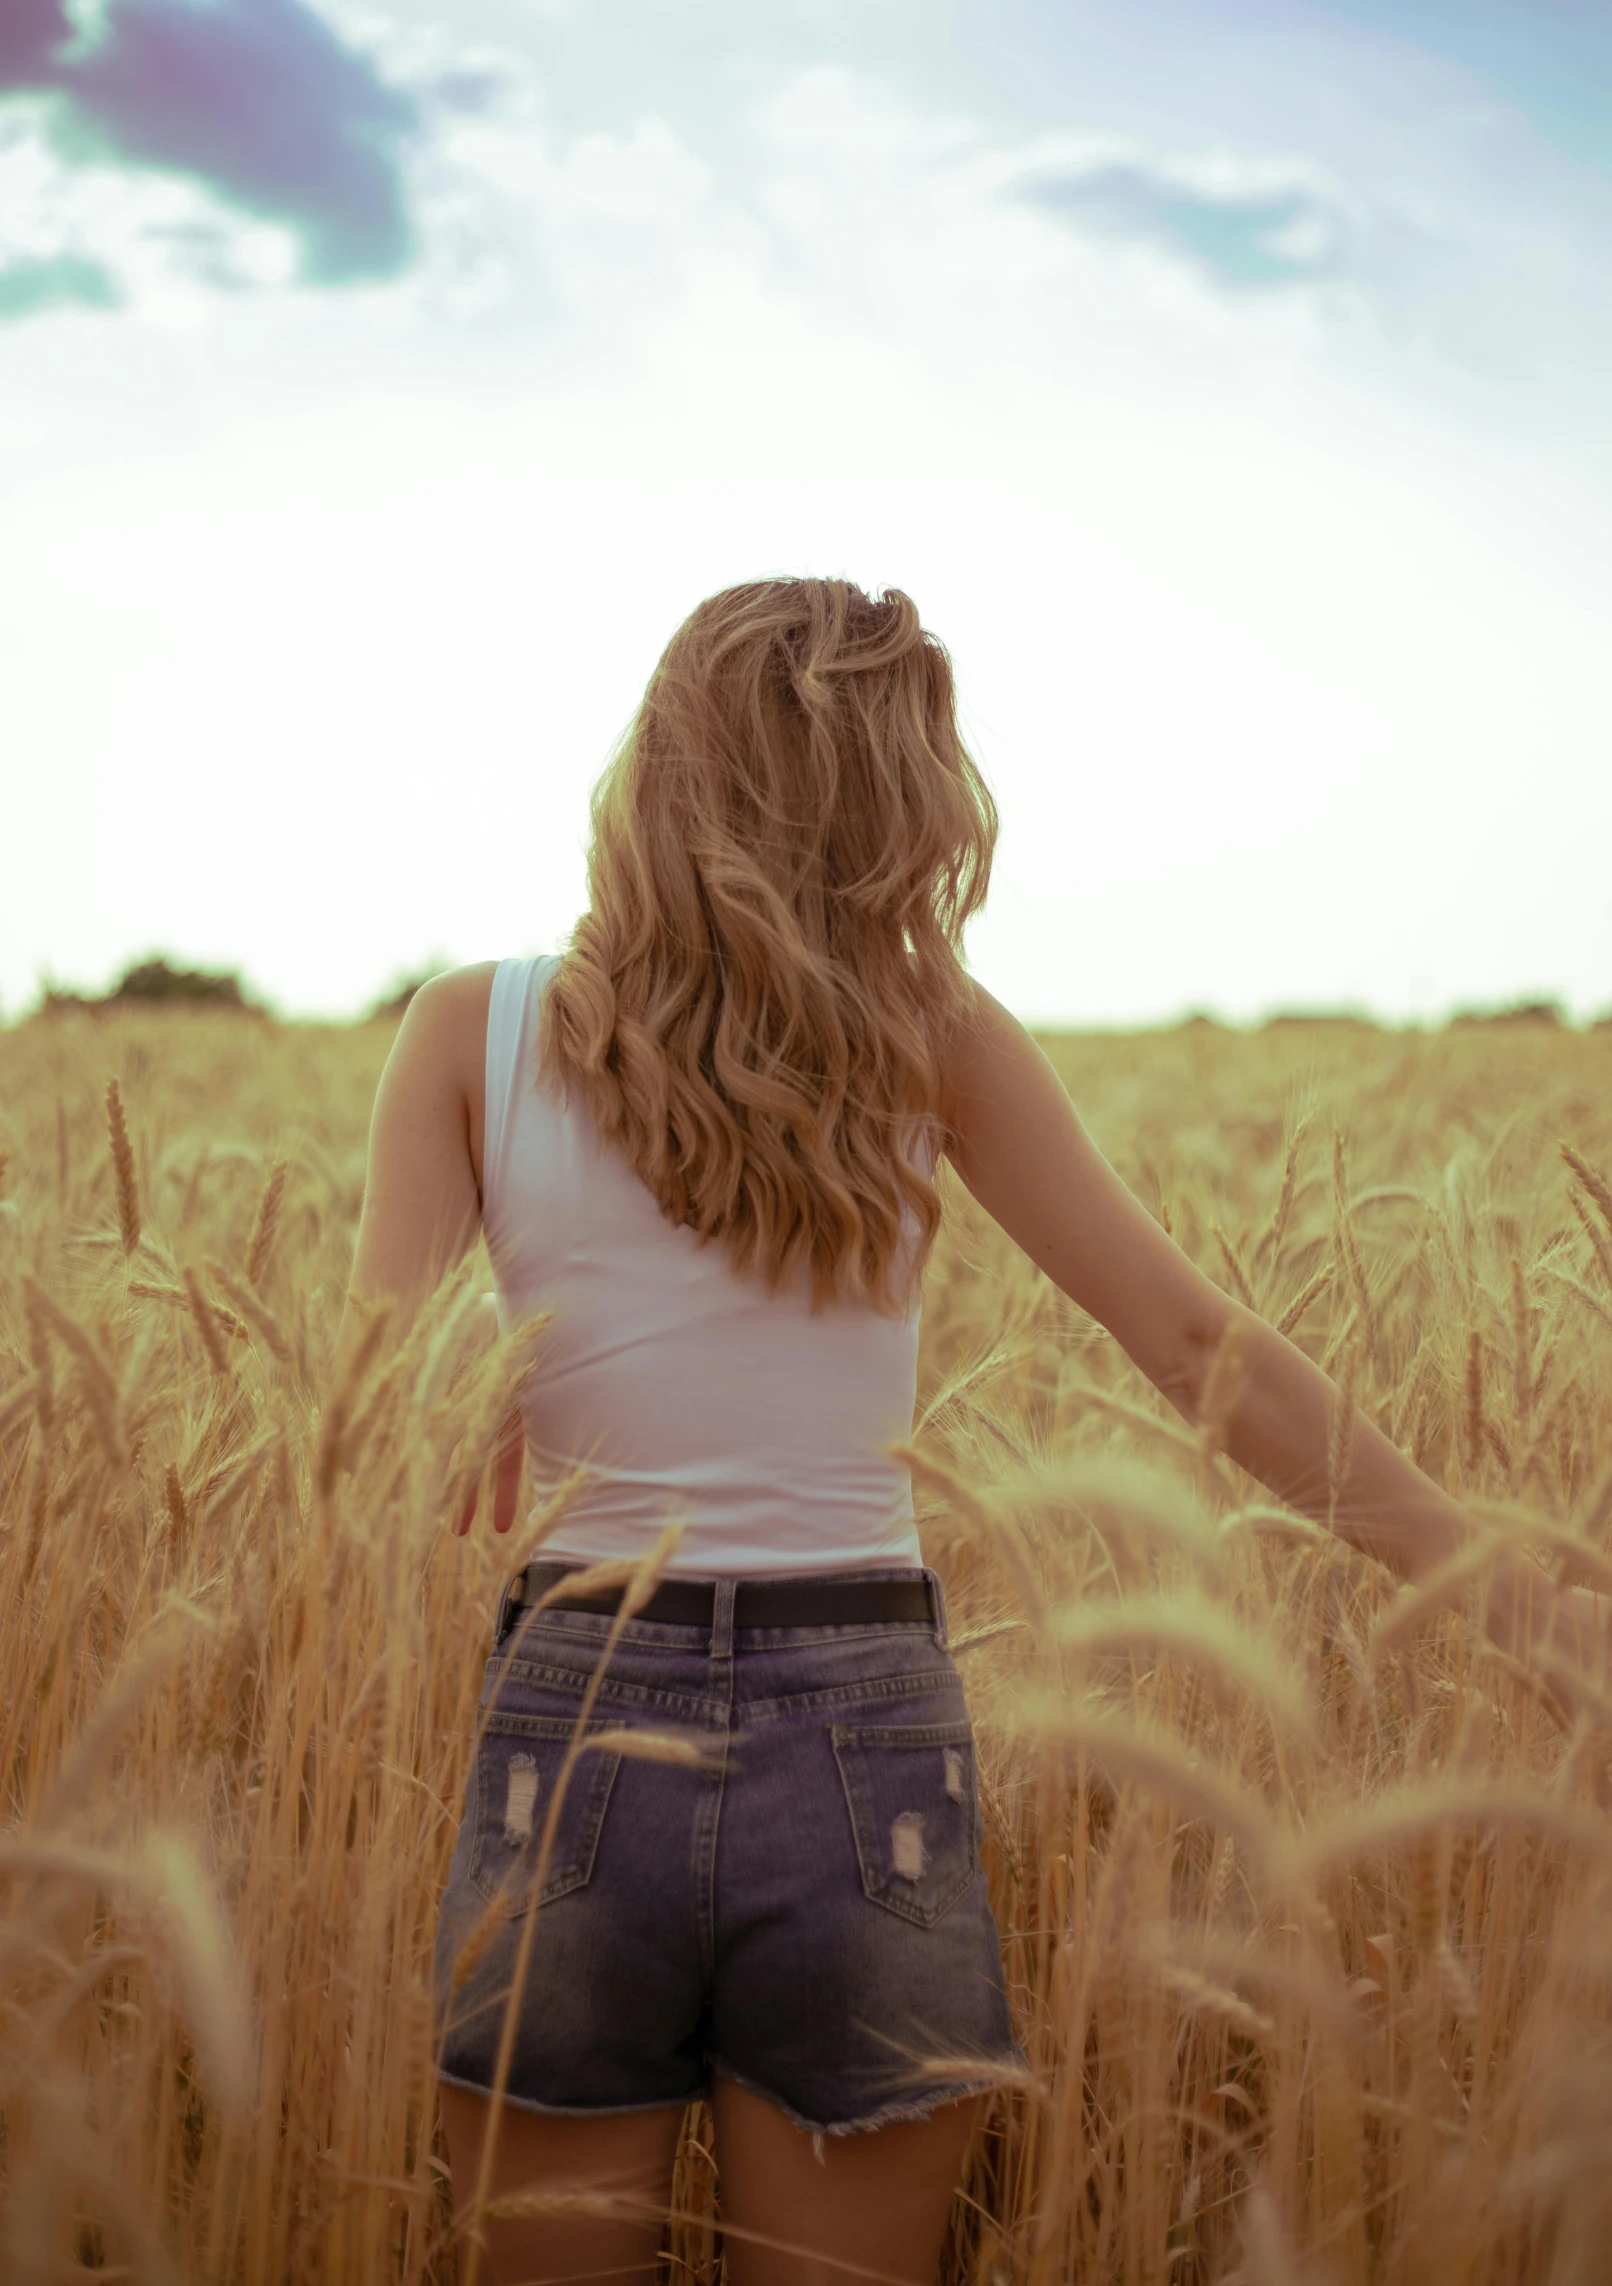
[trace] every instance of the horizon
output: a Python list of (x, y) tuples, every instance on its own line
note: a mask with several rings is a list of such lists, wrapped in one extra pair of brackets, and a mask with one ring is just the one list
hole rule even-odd
[[(286, 1027), (302, 1024), (347, 1027), (400, 1019), (411, 995), (445, 968), (428, 966), (413, 975), (394, 977), (350, 1010), (300, 1011), (279, 1005), (237, 970), (194, 971), (170, 960), (162, 948), (149, 948), (94, 991), (50, 978), (42, 979), (34, 1002), (12, 1014), (0, 1003), (0, 1030), (80, 1012), (95, 1019), (112, 1013), (223, 1014), (265, 1019)], [(1432, 1017), (1393, 1018), (1358, 1003), (1316, 1008), (1273, 1004), (1250, 1018), (1237, 1019), (1196, 1003), (1151, 1021), (1118, 1024), (1035, 1022), (1028, 1028), (1042, 1034), (1125, 1035), (1203, 1027), (1248, 1034), (1273, 1026), (1330, 1025), (1398, 1033), (1427, 1032), (1478, 1025), (1542, 1026), (1577, 1034), (1612, 1028), (1612, 999), (1600, 1011), (1576, 1018), (1559, 997), (1488, 1004), (1458, 1004)], [(154, 981), (143, 981), (142, 971), (161, 971)]]

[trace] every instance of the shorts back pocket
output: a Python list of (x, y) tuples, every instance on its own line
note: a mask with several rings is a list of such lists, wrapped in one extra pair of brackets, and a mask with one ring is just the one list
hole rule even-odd
[(978, 1811), (972, 1727), (966, 1720), (918, 1726), (831, 1727), (831, 1737), (849, 1808), (866, 1897), (890, 1911), (926, 1927), (937, 1921), (971, 1884), (978, 1862)]
[[(503, 1897), (510, 1918), (530, 1909), (543, 1835), (576, 1725), (567, 1719), (494, 1712), (478, 1747), (475, 1771), (474, 1831), (469, 1870), (470, 1881), (485, 1898)], [(544, 1905), (588, 1882), (620, 1755), (583, 1748), (567, 1776), (537, 1902)], [(590, 1731), (610, 1727), (593, 1722)]]

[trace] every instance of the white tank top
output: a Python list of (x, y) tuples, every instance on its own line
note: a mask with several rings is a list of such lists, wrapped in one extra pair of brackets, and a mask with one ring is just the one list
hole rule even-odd
[(704, 1244), (665, 1217), (651, 1191), (620, 1154), (602, 1143), (580, 1099), (565, 1106), (534, 1084), (543, 992), (559, 964), (553, 956), (500, 962), (493, 978), (487, 1031), (483, 1214), (503, 1327), (551, 1310), (548, 1344), (523, 1406), (535, 1487), (540, 1495), (580, 1463), (591, 1473), (542, 1552), (589, 1560), (642, 1555), (673, 1516), (686, 1527), (668, 1570), (703, 1577), (920, 1565), (909, 1469), (886, 1450), (912, 1433), (920, 1311), (898, 1321), (857, 1303), (831, 1302), (813, 1316), (806, 1278), (770, 1296), (761, 1275), (739, 1277), (720, 1239)]

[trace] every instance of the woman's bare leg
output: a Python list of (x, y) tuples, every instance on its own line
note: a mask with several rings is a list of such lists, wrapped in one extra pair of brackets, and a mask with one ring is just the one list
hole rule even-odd
[(934, 2286), (952, 2199), (982, 2100), (976, 2096), (942, 2107), (927, 2118), (815, 2141), (772, 2105), (728, 2077), (715, 2076), (712, 2095), (715, 2141), (729, 2286), (848, 2286), (869, 2275), (912, 2286)]
[[(682, 2107), (588, 2119), (545, 2116), (505, 2105), (500, 2115), (490, 2194), (493, 2199), (523, 2190), (554, 2196), (552, 2208), (530, 2217), (487, 2219), (479, 2227), (483, 2253), (477, 2268), (479, 2286), (549, 2286), (553, 2282), (584, 2278), (601, 2286), (652, 2286), (655, 2258), (662, 2238)], [(455, 2211), (465, 2210), (477, 2184), (490, 2108), (486, 2097), (442, 2083), (438, 2095), (448, 2144)], [(468, 2275), (468, 2248), (461, 2242), (460, 2279)]]

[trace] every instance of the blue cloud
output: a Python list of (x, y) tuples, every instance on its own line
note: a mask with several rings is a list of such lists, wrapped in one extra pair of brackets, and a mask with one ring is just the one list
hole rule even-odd
[(1217, 284), (1234, 289), (1270, 289), (1338, 274), (1346, 265), (1347, 241), (1341, 217), (1312, 193), (1299, 189), (1221, 196), (1195, 190), (1178, 180), (1137, 165), (1113, 164), (1027, 184), (1024, 195), (1105, 235), (1150, 242), (1194, 264)]
[(94, 307), (112, 307), (119, 298), (111, 276), (101, 265), (73, 257), (24, 261), (0, 270), (0, 320), (28, 315), (44, 308), (72, 302)]
[(52, 121), (52, 136), (62, 154), (77, 161), (113, 161), (190, 175), (249, 213), (292, 225), (302, 241), (305, 276), (324, 284), (394, 275), (408, 264), (414, 249), (401, 171), (401, 150), (419, 125), (415, 103), (383, 80), (367, 60), (344, 45), (304, 0), (112, 0), (102, 33), (89, 45), (75, 45), (60, 0), (5, 0), (0, 25), (0, 90), (54, 91), (60, 99)]
[(489, 109), (506, 85), (504, 75), (484, 70), (465, 69), (441, 73), (430, 84), (429, 92), (433, 99), (444, 108), (469, 113), (477, 113)]
[(48, 77), (54, 52), (72, 37), (72, 27), (60, 0), (8, 0), (0, 13), (0, 89), (40, 83), (42, 77)]
[(1601, 0), (1408, 0), (1326, 0), (1329, 12), (1345, 20), (1413, 42), (1469, 71), (1530, 120), (1538, 131), (1578, 158), (1603, 169), (1612, 163), (1612, 10)]

